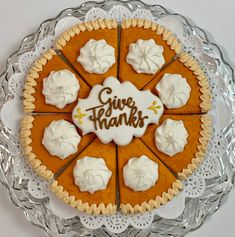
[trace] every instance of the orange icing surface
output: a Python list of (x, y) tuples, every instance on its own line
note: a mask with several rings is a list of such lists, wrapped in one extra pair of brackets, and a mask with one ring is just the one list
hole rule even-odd
[(157, 84), (161, 79), (164, 75), (166, 73), (175, 74), (179, 74), (186, 79), (191, 88), (190, 98), (189, 99), (186, 105), (178, 109), (168, 109), (165, 107), (164, 113), (169, 114), (186, 114), (191, 113), (189, 114), (197, 113), (201, 113), (200, 103), (202, 102), (200, 98), (201, 94), (200, 90), (200, 86), (196, 77), (191, 70), (182, 63), (177, 59), (165, 68), (151, 81), (142, 89), (149, 89), (153, 92), (152, 93), (157, 95), (157, 92), (155, 88)]
[(50, 73), (52, 71), (57, 71), (65, 69), (69, 70), (75, 74), (77, 79), (78, 79), (80, 86), (79, 93), (78, 91), (78, 96), (79, 98), (83, 98), (87, 97), (90, 91), (90, 87), (69, 67), (59, 56), (55, 55), (52, 59), (48, 61), (41, 72), (39, 72), (39, 78), (36, 79), (37, 85), (35, 88), (36, 92), (32, 95), (35, 97), (35, 104), (36, 108), (35, 108), (34, 112), (57, 112), (59, 113), (72, 112), (73, 108), (76, 106), (77, 102), (76, 100), (74, 103), (69, 104), (63, 109), (58, 109), (57, 107), (45, 103), (45, 98), (43, 94), (42, 95), (43, 83), (43, 79), (47, 77)]
[[(65, 171), (59, 176), (57, 180), (59, 185), (63, 186), (65, 191), (68, 191), (70, 195), (74, 195), (77, 200), (81, 200), (90, 204), (96, 203), (97, 205), (103, 203), (106, 205), (110, 203), (115, 204), (116, 202), (116, 145), (113, 143), (105, 144), (107, 145), (101, 143), (97, 137), (84, 151), (79, 154), (79, 155)], [(107, 189), (95, 192), (93, 195), (88, 192), (80, 192), (79, 188), (74, 182), (73, 169), (76, 164), (77, 159), (84, 158), (82, 157), (88, 156), (102, 158), (105, 160), (108, 169), (112, 171), (112, 175), (110, 179), (108, 184)]]
[[(80, 34), (74, 36), (67, 44), (62, 50), (62, 53), (69, 61), (84, 79), (85, 80), (86, 80), (88, 84), (92, 86), (96, 84), (102, 84), (103, 80), (109, 76), (113, 76), (117, 77), (118, 65), (117, 60), (118, 62), (118, 33), (117, 29), (99, 29), (97, 30), (80, 32)], [(78, 62), (77, 63), (77, 59), (80, 53), (80, 49), (91, 39), (97, 40), (104, 39), (110, 45), (115, 49), (116, 62), (106, 73), (102, 74), (89, 73), (84, 70), (82, 65)]]
[(74, 154), (70, 155), (70, 156), (63, 160), (55, 156), (50, 155), (42, 143), (42, 141), (44, 130), (52, 121), (57, 120), (63, 119), (67, 121), (72, 122), (71, 115), (67, 114), (59, 114), (55, 115), (38, 115), (34, 116), (33, 127), (31, 130), (31, 134), (30, 138), (32, 139), (32, 143), (30, 144), (32, 147), (32, 152), (36, 154), (36, 158), (40, 160), (42, 163), (42, 165), (44, 165), (50, 170), (54, 173), (55, 173), (60, 169), (68, 162), (74, 158), (78, 154), (90, 143), (94, 140), (95, 136), (94, 134), (89, 134), (81, 137), (81, 140), (78, 146), (78, 151)]
[(175, 53), (167, 44), (162, 38), (162, 36), (157, 35), (155, 32), (150, 29), (139, 28), (135, 27), (129, 27), (131, 28), (121, 30), (120, 54), (120, 65), (119, 78), (122, 82), (127, 80), (130, 81), (139, 89), (143, 88), (155, 75), (150, 74), (137, 73), (126, 61), (126, 57), (128, 53), (129, 49), (129, 44), (134, 43), (139, 39), (147, 40), (150, 39), (154, 39), (156, 43), (157, 44), (163, 46), (164, 49), (163, 54), (166, 63), (168, 63), (173, 59), (176, 54)]
[(198, 151), (197, 146), (201, 145), (200, 144), (199, 139), (201, 136), (200, 134), (201, 128), (200, 129), (201, 123), (201, 116), (199, 115), (163, 115), (160, 120), (159, 125), (164, 121), (165, 119), (170, 118), (174, 120), (182, 120), (186, 129), (187, 130), (189, 135), (188, 137), (188, 141), (184, 148), (184, 151), (177, 154), (171, 157), (158, 150), (155, 143), (155, 131), (158, 126), (158, 125), (149, 125), (144, 136), (140, 138), (155, 154), (157, 156), (158, 156), (161, 161), (176, 174), (182, 171), (182, 169), (186, 168), (189, 163), (190, 165), (192, 158), (193, 160), (195, 153)]
[[(171, 189), (173, 181), (177, 181), (175, 177), (159, 159), (150, 150), (140, 139), (134, 137), (133, 142), (126, 146), (122, 146), (118, 147), (118, 162), (119, 182), (120, 196), (120, 200), (122, 204), (130, 204), (133, 206), (137, 204), (141, 204), (143, 202), (151, 200), (156, 198), (156, 196), (161, 196), (163, 192), (167, 192), (170, 187)], [(141, 155), (146, 155), (150, 159), (158, 163), (158, 174), (159, 176), (155, 186), (143, 192), (136, 192), (129, 188), (125, 186), (123, 175), (123, 169), (126, 164), (130, 158), (143, 156)]]

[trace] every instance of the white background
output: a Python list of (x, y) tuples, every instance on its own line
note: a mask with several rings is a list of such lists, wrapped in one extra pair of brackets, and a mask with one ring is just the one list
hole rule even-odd
[[(42, 21), (48, 18), (56, 16), (64, 8), (79, 6), (84, 1), (78, 0), (42, 0), (38, 1), (28, 0), (0, 0), (0, 71), (4, 70), (5, 62), (9, 55), (18, 49), (20, 41), (27, 35), (37, 30), (37, 28)], [(158, 1), (150, 0), (143, 1), (150, 4), (156, 3), (160, 4), (193, 20), (195, 24), (206, 30), (211, 40), (220, 45), (224, 52), (224, 57), (231, 65), (235, 66), (235, 0), (160, 0)], [(46, 237), (45, 233), (27, 222), (22, 212), (15, 207), (9, 199), (4, 187), (0, 184), (0, 237)], [(203, 226), (198, 230), (189, 234), (190, 237), (218, 237), (222, 236), (227, 237), (234, 236), (235, 230), (234, 216), (235, 210), (235, 192), (233, 189), (228, 198), (223, 201), (223, 205), (213, 216), (209, 218)]]

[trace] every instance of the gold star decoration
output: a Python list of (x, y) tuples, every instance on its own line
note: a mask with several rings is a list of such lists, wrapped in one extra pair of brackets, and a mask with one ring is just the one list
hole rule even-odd
[(156, 114), (158, 113), (158, 109), (162, 108), (161, 107), (160, 105), (157, 105), (157, 101), (153, 101), (152, 105), (147, 108), (148, 109), (153, 111), (155, 115)]
[(80, 108), (77, 109), (77, 114), (73, 115), (75, 116), (73, 117), (77, 119), (79, 124), (82, 124), (82, 121), (83, 117), (84, 117), (88, 114), (84, 114), (82, 113)]

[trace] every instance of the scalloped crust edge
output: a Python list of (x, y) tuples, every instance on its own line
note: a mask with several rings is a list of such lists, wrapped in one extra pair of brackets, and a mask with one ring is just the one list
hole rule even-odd
[(32, 148), (30, 144), (32, 143), (32, 139), (30, 138), (31, 134), (31, 130), (33, 127), (34, 116), (25, 115), (21, 122), (21, 129), (20, 134), (22, 151), (26, 160), (32, 168), (36, 174), (37, 174), (42, 178), (46, 180), (49, 180), (53, 178), (55, 174), (44, 165), (42, 165), (42, 162), (38, 159), (36, 158), (36, 154), (32, 152)]
[(201, 125), (202, 130), (200, 132), (201, 137), (199, 139), (200, 144), (197, 148), (198, 150), (195, 154), (195, 155), (190, 164), (188, 164), (187, 168), (183, 169), (182, 171), (177, 174), (180, 179), (183, 180), (187, 178), (189, 176), (193, 174), (193, 173), (203, 161), (205, 157), (205, 155), (207, 151), (209, 141), (211, 137), (212, 129), (212, 122), (211, 118), (208, 114), (204, 114), (203, 116), (202, 114), (201, 120), (202, 124)]
[(76, 208), (80, 211), (86, 212), (88, 214), (96, 214), (94, 215), (102, 214), (106, 215), (113, 214), (116, 212), (117, 206), (114, 204), (110, 203), (106, 205), (104, 203), (100, 203), (97, 207), (97, 204), (88, 205), (90, 204), (86, 202), (84, 202), (81, 200), (76, 199), (75, 196), (70, 196), (70, 194), (66, 191), (65, 191), (63, 186), (59, 185), (57, 180), (54, 180), (51, 185), (51, 191), (59, 198), (64, 202), (74, 208)]
[(97, 30), (100, 29), (116, 29), (117, 27), (117, 21), (113, 19), (100, 19), (100, 18), (93, 21), (83, 22), (76, 25), (67, 30), (63, 33), (62, 34), (55, 43), (55, 45), (56, 49), (60, 50), (67, 45), (67, 41), (68, 42), (75, 36), (80, 34), (80, 32)]
[(24, 110), (26, 113), (30, 113), (34, 111), (35, 107), (36, 107), (34, 101), (35, 103), (35, 97), (32, 95), (35, 93), (35, 89), (34, 88), (37, 84), (37, 78), (39, 78), (39, 72), (43, 70), (43, 68), (48, 62), (48, 61), (52, 59), (54, 55), (57, 55), (55, 51), (51, 49), (49, 49), (49, 50), (41, 55), (34, 63), (32, 67), (31, 67), (27, 76), (24, 88), (23, 96), (24, 100), (23, 102)]
[(177, 54), (181, 53), (183, 47), (179, 40), (174, 36), (173, 32), (170, 31), (166, 29), (166, 28), (151, 21), (146, 19), (126, 19), (122, 21), (121, 25), (122, 29), (127, 29), (131, 27), (135, 27), (147, 29), (150, 29), (156, 32), (157, 35), (161, 35), (163, 40), (166, 41), (167, 45), (169, 45), (172, 50)]
[(129, 204), (122, 204), (121, 202), (120, 206), (122, 213), (125, 214), (143, 213), (147, 211), (151, 211), (155, 208), (158, 208), (162, 205), (166, 204), (167, 202), (171, 200), (183, 189), (183, 185), (181, 181), (177, 179), (174, 183), (173, 181), (172, 187), (168, 189), (168, 191), (167, 192), (163, 192), (161, 196), (156, 196), (156, 198), (154, 199), (149, 200), (148, 202), (144, 202), (140, 204), (133, 206)]
[(211, 109), (212, 105), (212, 97), (209, 84), (208, 79), (199, 63), (191, 54), (184, 52), (182, 52), (179, 56), (179, 61), (181, 62), (192, 71), (194, 75), (196, 75), (198, 82), (201, 88), (200, 89), (201, 94), (200, 98), (202, 102), (200, 103), (201, 111), (202, 112), (204, 113), (209, 111)]

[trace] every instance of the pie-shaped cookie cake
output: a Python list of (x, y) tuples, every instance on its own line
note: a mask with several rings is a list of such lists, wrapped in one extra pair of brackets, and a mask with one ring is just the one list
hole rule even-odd
[(36, 173), (41, 177), (51, 182), (51, 190), (64, 202), (79, 210), (91, 214), (111, 214), (120, 209), (124, 214), (150, 211), (174, 198), (183, 187), (181, 181), (194, 172), (204, 159), (211, 131), (211, 119), (207, 113), (211, 106), (211, 96), (207, 76), (200, 64), (191, 54), (184, 52), (181, 43), (174, 34), (163, 27), (147, 20), (137, 19), (122, 20), (120, 28), (115, 20), (99, 19), (76, 25), (62, 34), (55, 44), (56, 51), (51, 49), (38, 58), (30, 70), (25, 83), (24, 95), (24, 108), (26, 115), (22, 121), (21, 132), (22, 149), (25, 157)]

